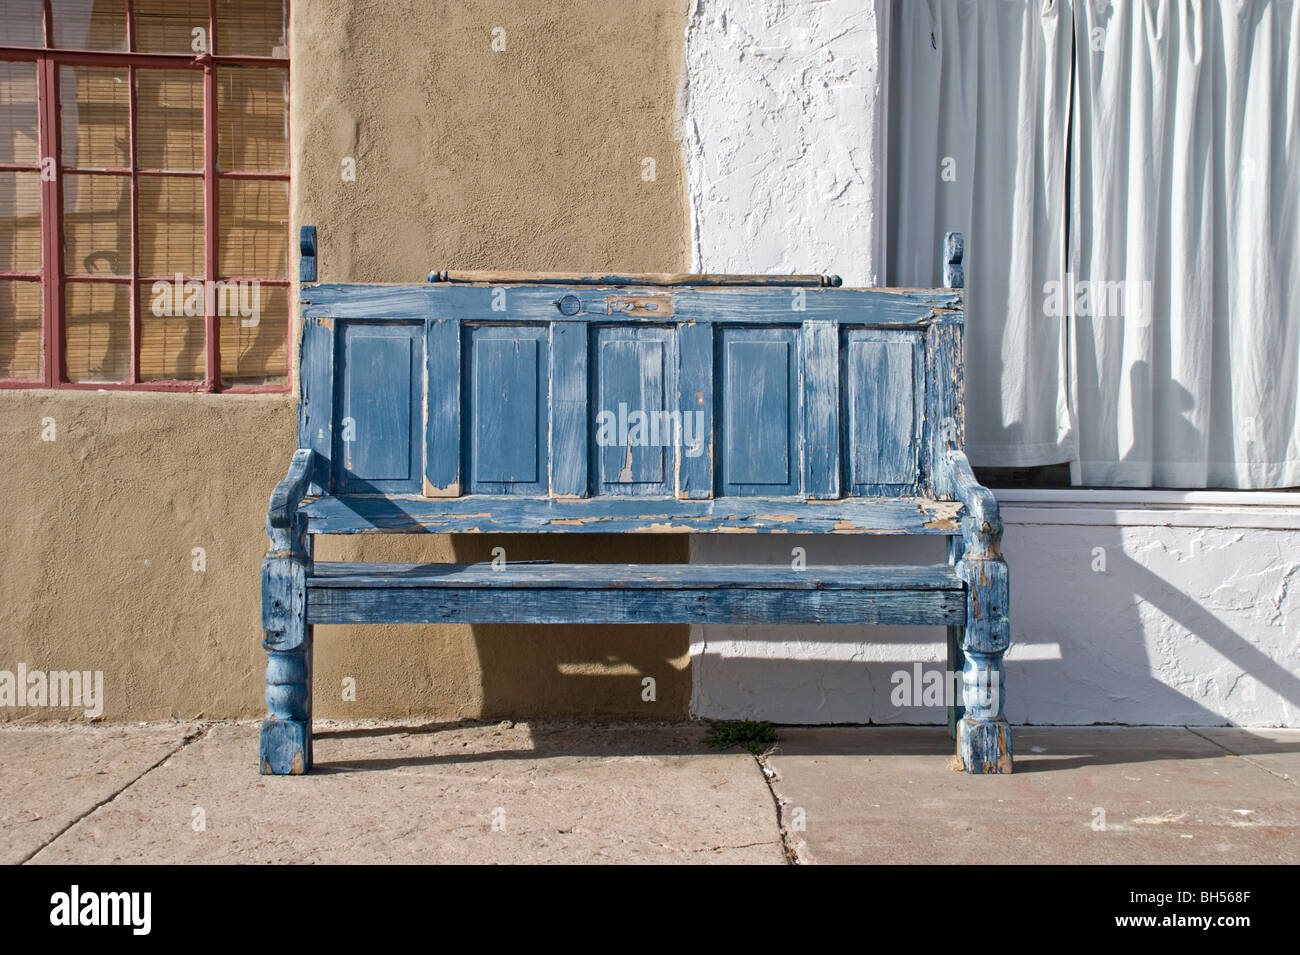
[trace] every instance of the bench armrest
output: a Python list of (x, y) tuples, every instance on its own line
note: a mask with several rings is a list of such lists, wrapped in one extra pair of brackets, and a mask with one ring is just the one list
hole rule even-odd
[(292, 457), (287, 476), (277, 484), (271, 495), (267, 519), (267, 528), (273, 554), (297, 552), (301, 549), (302, 529), (298, 509), (310, 486), (314, 463), (315, 452), (310, 449), (298, 449)]
[(966, 454), (956, 448), (948, 448), (939, 457), (940, 481), (966, 509), (966, 515), (963, 519), (963, 535), (967, 555), (971, 557), (997, 557), (1000, 553), (1000, 546), (1003, 529), (998, 503), (992, 492), (977, 481)]

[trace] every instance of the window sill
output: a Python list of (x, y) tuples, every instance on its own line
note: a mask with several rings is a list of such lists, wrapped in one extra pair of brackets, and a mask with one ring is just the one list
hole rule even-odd
[(1300, 493), (1283, 491), (1104, 489), (994, 489), (1005, 523), (1015, 525), (1076, 525), (1250, 528), (1277, 530), (1300, 530)]

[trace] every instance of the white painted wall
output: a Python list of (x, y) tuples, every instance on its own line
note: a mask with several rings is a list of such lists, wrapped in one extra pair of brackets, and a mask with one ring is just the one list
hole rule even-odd
[[(1137, 507), (1103, 498), (1066, 507), (1044, 502), (1006, 506), (1005, 551), (1012, 575), (1012, 646), (1007, 663), (1008, 715), (1013, 722), (1300, 725), (1300, 564), (1300, 507), (1266, 507), (1240, 503)], [(851, 285), (882, 284), (885, 206), (885, 6), (883, 0), (695, 0), (688, 25), (682, 123), (689, 176), (695, 270), (744, 272), (832, 271)], [(713, 718), (755, 717), (791, 723), (880, 722), (943, 722), (941, 708), (894, 706), (892, 675), (922, 660), (933, 670), (944, 667), (943, 631), (936, 628), (694, 627), (692, 713)], [(940, 540), (817, 538), (800, 539), (810, 564), (943, 561)], [(789, 562), (791, 538), (693, 537), (692, 560)], [(1104, 548), (1105, 570), (1092, 570), (1097, 547)]]
[[(1004, 504), (1004, 551), (1012, 577), (1012, 645), (1006, 664), (1008, 718), (1014, 723), (1060, 724), (1300, 725), (1300, 508), (1190, 506), (1168, 510), (1104, 504), (1065, 506)], [(924, 660), (926, 671), (944, 669), (943, 631), (937, 628), (833, 627), (693, 627), (693, 714), (713, 718), (757, 717), (789, 723), (943, 723), (942, 708), (894, 705), (894, 674)], [(692, 538), (693, 561), (786, 561), (795, 542), (807, 547), (809, 563), (941, 561), (944, 555), (937, 541), (882, 539), (862, 542), (824, 537), (748, 540), (699, 536)]]
[(885, 155), (884, 142), (885, 96), (881, 22), (888, 4), (863, 0), (694, 0), (687, 29), (683, 133), (689, 180), (694, 268), (704, 272), (828, 272), (841, 275), (847, 285), (883, 285)]

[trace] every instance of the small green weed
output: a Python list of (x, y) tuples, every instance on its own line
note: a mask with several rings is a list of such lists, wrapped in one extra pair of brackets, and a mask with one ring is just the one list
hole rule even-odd
[(740, 745), (756, 756), (761, 756), (775, 744), (778, 738), (770, 723), (764, 721), (740, 720), (713, 722), (704, 736), (705, 743), (712, 748), (721, 750)]

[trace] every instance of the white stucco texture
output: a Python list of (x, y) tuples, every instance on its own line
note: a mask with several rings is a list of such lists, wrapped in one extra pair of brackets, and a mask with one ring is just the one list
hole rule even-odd
[[(1011, 571), (1012, 646), (1006, 662), (1007, 714), (1012, 723), (1300, 726), (1300, 648), (1295, 621), (1300, 619), (1300, 529), (1250, 527), (1250, 508), (1213, 515), (1215, 521), (1240, 527), (1115, 525), (1110, 508), (1092, 508), (1091, 523), (1058, 523), (1047, 509), (1018, 508), (1007, 523), (1003, 549)], [(945, 668), (944, 632), (934, 627), (693, 627), (693, 715), (710, 718), (760, 718), (789, 723), (943, 723), (943, 707), (912, 704), (926, 701), (922, 691), (896, 706), (900, 670), (914, 681), (914, 663), (923, 662), (923, 680)], [(692, 559), (704, 562), (756, 560), (787, 561), (795, 543), (806, 547), (809, 564), (942, 561), (937, 540), (796, 538), (745, 540), (698, 536), (692, 540)]]
[(775, 0), (759, 3), (724, 0), (694, 0), (687, 29), (683, 133), (689, 180), (694, 268), (714, 272), (829, 272), (841, 275), (847, 285), (874, 285), (882, 283), (884, 205), (878, 190), (884, 189), (884, 92), (880, 21), (884, 4), (854, 0)]

